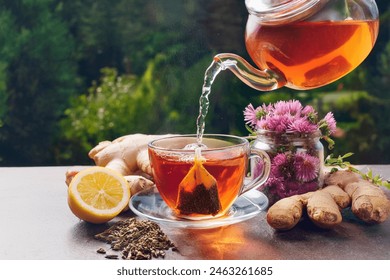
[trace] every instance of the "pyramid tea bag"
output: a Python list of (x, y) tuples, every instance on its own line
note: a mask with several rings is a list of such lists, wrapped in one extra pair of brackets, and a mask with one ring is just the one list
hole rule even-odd
[(215, 179), (203, 166), (201, 158), (201, 148), (199, 147), (195, 149), (195, 155), (194, 164), (181, 182), (178, 189), (178, 196), (176, 205), (176, 209), (183, 215), (199, 214), (204, 215), (211, 215), (215, 216), (221, 209), (221, 204), (219, 198), (217, 183)]

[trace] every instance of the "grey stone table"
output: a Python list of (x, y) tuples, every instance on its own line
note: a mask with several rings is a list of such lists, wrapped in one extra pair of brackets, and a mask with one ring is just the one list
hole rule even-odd
[[(72, 214), (67, 205), (67, 188), (65, 182), (65, 173), (68, 167), (63, 167), (36, 167), (0, 168), (0, 259), (7, 260), (84, 260), (105, 259), (95, 251), (101, 247), (108, 248), (108, 245), (94, 239), (94, 234), (101, 232), (120, 219), (135, 216), (130, 210), (106, 224), (94, 225), (81, 221)], [(265, 222), (265, 213), (261, 213), (249, 220), (233, 225), (208, 230), (171, 228), (167, 226), (162, 226), (163, 230), (178, 248), (179, 252), (168, 251), (165, 259), (244, 259), (289, 260), (322, 259), (331, 260), (335, 259), (390, 260), (390, 219), (380, 225), (366, 225), (355, 218), (348, 208), (343, 213), (344, 220), (340, 225), (331, 230), (318, 229), (305, 219), (293, 229), (287, 232), (276, 232)], [(390, 178), (390, 165), (374, 165), (369, 166), (376, 174), (380, 174), (385, 178)], [(390, 198), (390, 191), (386, 190), (387, 194)]]

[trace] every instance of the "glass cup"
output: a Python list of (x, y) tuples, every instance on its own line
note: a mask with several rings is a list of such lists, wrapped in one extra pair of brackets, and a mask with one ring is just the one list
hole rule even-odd
[[(195, 220), (207, 219), (221, 216), (227, 213), (229, 209), (238, 197), (251, 189), (260, 187), (267, 181), (270, 171), (270, 158), (266, 152), (250, 145), (247, 139), (229, 135), (217, 135), (205, 134), (201, 143), (207, 146), (202, 148), (200, 158), (201, 164), (194, 167), (195, 163), (195, 151), (186, 147), (187, 145), (197, 143), (197, 135), (188, 135), (172, 136), (158, 139), (149, 143), (148, 150), (155, 183), (161, 197), (177, 217)], [(262, 172), (252, 175), (249, 168), (252, 158), (256, 162), (262, 161), (264, 165)], [(192, 179), (187, 176), (196, 169), (202, 178)], [(182, 195), (185, 189), (186, 196)]]

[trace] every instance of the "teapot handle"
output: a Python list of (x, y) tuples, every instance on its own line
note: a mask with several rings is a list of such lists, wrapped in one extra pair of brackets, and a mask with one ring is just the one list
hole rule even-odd
[(257, 90), (264, 91), (270, 91), (282, 87), (287, 83), (284, 77), (268, 69), (264, 70), (260, 70), (255, 68), (251, 65), (244, 59), (236, 54), (228, 53), (217, 54), (214, 58), (214, 61), (220, 66), (221, 70), (229, 69), (232, 72), (243, 82), (249, 86)]

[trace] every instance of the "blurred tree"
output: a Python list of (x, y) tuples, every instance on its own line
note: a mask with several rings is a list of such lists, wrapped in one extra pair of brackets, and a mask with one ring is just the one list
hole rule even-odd
[(58, 0), (61, 4), (61, 13), (64, 20), (69, 23), (71, 32), (78, 43), (77, 48), (80, 75), (84, 78), (86, 86), (100, 77), (100, 68), (109, 67), (116, 68), (120, 74), (124, 73), (142, 75), (146, 69), (148, 61), (154, 58), (158, 53), (173, 52), (180, 52), (185, 49), (186, 55), (178, 56), (174, 64), (179, 64), (183, 67), (187, 66), (200, 58), (208, 50), (201, 46), (205, 44), (205, 38), (200, 27), (202, 17), (205, 12), (201, 5), (208, 1), (178, 0), (163, 1), (153, 0), (146, 1), (140, 0), (121, 0), (117, 1), (103, 0), (85, 0), (63, 1)]
[(102, 70), (102, 76), (99, 83), (94, 83), (89, 89), (87, 94), (82, 94), (71, 99), (70, 106), (65, 112), (65, 117), (61, 123), (61, 140), (58, 142), (62, 143), (60, 151), (57, 151), (61, 160), (66, 160), (86, 162), (87, 152), (98, 142), (107, 139), (111, 139), (118, 135), (125, 132), (127, 128), (132, 125), (137, 111), (137, 106), (141, 101), (140, 94), (136, 92), (136, 88), (137, 78), (130, 76), (123, 76), (119, 77), (115, 69), (106, 68)]
[[(124, 134), (140, 132), (149, 133), (196, 133), (195, 123), (199, 108), (198, 102), (206, 68), (210, 65), (213, 55), (222, 52), (234, 52), (251, 61), (245, 49), (244, 36), (247, 13), (244, 1), (228, 0), (171, 0), (167, 1), (149, 0), (71, 0), (0, 0), (0, 164), (75, 164), (87, 162), (86, 156), (87, 150), (101, 140), (112, 139)], [(373, 154), (364, 148), (372, 149), (375, 141), (386, 139), (386, 123), (381, 124), (379, 113), (386, 114), (390, 111), (385, 107), (388, 88), (388, 52), (385, 48), (389, 41), (389, 0), (377, 0), (381, 14), (381, 26), (377, 44), (368, 58), (360, 67), (344, 78), (326, 87), (308, 92), (295, 91), (285, 88), (266, 94), (250, 89), (228, 71), (221, 73), (215, 81), (210, 98), (210, 109), (206, 121), (206, 133), (232, 133), (240, 135), (246, 135), (242, 112), (249, 103), (256, 105), (282, 99), (299, 99), (305, 103), (315, 104), (319, 111), (329, 109), (335, 112), (338, 121), (349, 135), (344, 139), (340, 139), (339, 147), (359, 154), (359, 162), (368, 161)], [(343, 99), (344, 94), (351, 93), (352, 98)], [(60, 130), (57, 124), (62, 116)]]
[(3, 125), (0, 129), (0, 158), (8, 165), (53, 164), (53, 135), (57, 134), (55, 125), (66, 106), (69, 95), (73, 90), (76, 78), (75, 73), (75, 66), (72, 59), (73, 41), (69, 35), (66, 24), (59, 19), (54, 2), (50, 0), (1, 0), (0, 5), (0, 38), (1, 42), (0, 47), (1, 56), (0, 61), (0, 103), (0, 114)]
[[(347, 150), (354, 152), (355, 156), (351, 159), (359, 163), (390, 163), (390, 155), (388, 152), (390, 148), (390, 124), (388, 121), (390, 118), (390, 96), (389, 94), (390, 82), (390, 1), (378, 0), (377, 2), (380, 12), (380, 26), (378, 39), (373, 51), (362, 66), (367, 70), (364, 84), (359, 88), (367, 90), (365, 94), (361, 94), (343, 101), (338, 104), (339, 113), (345, 112), (340, 116), (346, 131), (346, 137), (341, 141), (340, 146)], [(347, 112), (349, 112), (349, 118), (342, 117)]]
[[(9, 93), (7, 91), (7, 69), (8, 63), (16, 54), (15, 48), (12, 46), (15, 46), (14, 28), (14, 23), (12, 15), (9, 11), (1, 9), (0, 12), (0, 27), (1, 25), (0, 34), (0, 129), (4, 123), (4, 117), (6, 116), (8, 105), (7, 107), (7, 102)], [(4, 137), (0, 132), (0, 141)], [(0, 163), (2, 156), (0, 153)]]
[[(101, 103), (94, 85), (87, 93), (72, 101), (72, 105), (67, 111), (62, 130), (64, 135), (59, 154), (63, 151), (62, 159), (85, 160), (87, 151), (99, 141), (114, 138), (124, 134), (140, 132), (151, 133), (169, 132), (184, 133), (196, 133), (195, 125), (199, 107), (198, 102), (204, 77), (204, 72), (212, 60), (212, 46), (206, 44), (205, 31), (209, 29), (208, 16), (212, 16), (214, 21), (218, 20), (228, 29), (237, 30), (241, 21), (230, 21), (234, 26), (225, 22), (227, 17), (232, 18), (236, 10), (232, 8), (230, 16), (210, 5), (210, 9), (217, 11), (207, 13), (208, 1), (141, 1), (132, 0), (128, 1), (119, 1), (106, 7), (114, 17), (110, 19), (110, 27), (104, 30), (98, 26), (105, 24), (96, 18), (88, 18), (88, 13), (84, 14), (83, 21), (79, 20), (74, 33), (76, 37), (87, 38), (83, 45), (85, 49), (90, 41), (93, 46), (100, 45), (100, 39), (92, 35), (96, 29), (109, 34), (109, 29), (115, 29), (117, 34), (111, 43), (118, 46), (123, 56), (123, 63), (106, 63), (118, 69), (117, 78), (125, 80), (129, 73), (139, 76), (132, 81), (133, 85), (128, 93), (120, 92), (123, 110), (112, 104), (114, 99), (108, 98), (109, 92), (106, 92), (105, 104)], [(242, 107), (234, 106), (228, 115), (225, 105), (236, 102), (237, 96), (226, 93), (230, 87), (229, 83), (221, 87), (217, 85), (213, 91), (213, 101), (208, 118), (209, 131), (228, 132), (232, 118), (238, 119), (241, 127)], [(105, 108), (107, 121), (116, 124), (111, 128), (101, 124), (96, 110), (91, 108)], [(243, 26), (240, 33), (236, 35), (236, 47), (243, 44)], [(79, 5), (81, 12), (86, 9), (83, 2), (74, 1), (72, 5)], [(83, 127), (79, 129), (72, 122), (82, 119)], [(138, 105), (131, 109), (125, 104), (131, 100)], [(97, 69), (98, 65), (91, 63), (87, 68)], [(100, 131), (91, 133), (92, 127), (100, 127)], [(81, 113), (85, 107), (90, 108), (87, 115)], [(97, 0), (96, 5), (108, 2), (104, 0)], [(107, 48), (101, 47), (102, 54), (108, 52)], [(239, 118), (230, 113), (238, 110)], [(88, 57), (93, 57), (96, 52), (91, 51)], [(228, 2), (237, 6), (236, 0)], [(66, 8), (64, 3), (63, 11), (74, 8)], [(96, 125), (91, 124), (92, 120), (97, 121)], [(106, 76), (100, 83), (105, 84)], [(243, 87), (240, 81), (235, 84)], [(118, 116), (113, 122), (113, 115)], [(135, 95), (139, 101), (134, 102)], [(102, 14), (96, 13), (97, 18)], [(114, 87), (110, 93), (114, 94)], [(126, 115), (120, 114), (125, 111)], [(227, 82), (226, 78), (221, 80)], [(244, 9), (244, 4), (240, 3)]]

